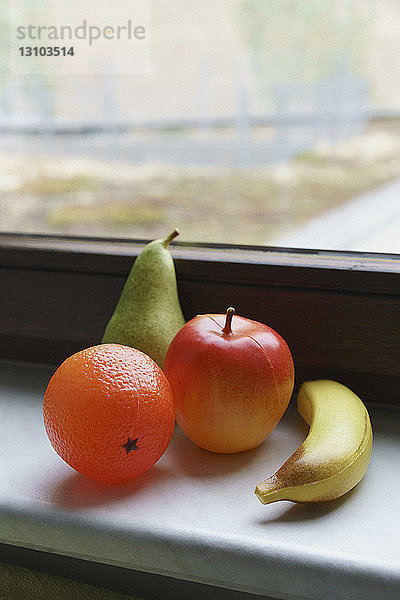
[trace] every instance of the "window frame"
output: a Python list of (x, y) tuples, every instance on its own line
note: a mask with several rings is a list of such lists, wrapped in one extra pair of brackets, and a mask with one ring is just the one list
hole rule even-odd
[[(296, 385), (309, 378), (334, 378), (351, 387), (368, 402), (399, 403), (400, 325), (400, 256), (396, 255), (196, 243), (174, 241), (170, 248), (175, 263), (180, 300), (187, 320), (201, 312), (224, 312), (228, 305), (235, 305), (238, 314), (266, 323), (283, 335), (292, 351), (296, 367)], [(133, 261), (149, 240), (110, 239), (87, 237), (8, 233), (0, 233), (0, 359), (30, 361), (57, 365), (74, 351), (101, 342), (101, 334), (118, 298)]]

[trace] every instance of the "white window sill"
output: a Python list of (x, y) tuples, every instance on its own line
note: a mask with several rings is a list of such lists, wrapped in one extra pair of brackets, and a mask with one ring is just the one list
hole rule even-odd
[(0, 542), (176, 578), (283, 599), (334, 600), (398, 599), (400, 592), (400, 541), (398, 531), (398, 498), (400, 494), (400, 465), (399, 408), (380, 405), (369, 407), (375, 436), (372, 459), (366, 476), (356, 489), (338, 501), (313, 505), (299, 505), (283, 502), (262, 506), (253, 493), (255, 485), (274, 471), (305, 437), (306, 429), (295, 409), (290, 409), (276, 429), (258, 450), (238, 455), (220, 456), (197, 449), (177, 428), (166, 453), (151, 470), (128, 484), (111, 486), (95, 483), (75, 473), (53, 451), (43, 429), (41, 405), (44, 390), (53, 368), (0, 361), (0, 442), (1, 446), (0, 499)]

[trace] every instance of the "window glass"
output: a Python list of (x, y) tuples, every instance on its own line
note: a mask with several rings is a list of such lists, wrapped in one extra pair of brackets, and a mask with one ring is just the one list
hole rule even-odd
[[(0, 33), (3, 43), (0, 58), (0, 231), (153, 238), (179, 227), (181, 240), (400, 253), (400, 87), (398, 71), (400, 4), (395, 0), (340, 0), (193, 0), (144, 3), (121, 0), (111, 16), (109, 1), (16, 0), (0, 8)], [(43, 57), (41, 47), (53, 55)]]

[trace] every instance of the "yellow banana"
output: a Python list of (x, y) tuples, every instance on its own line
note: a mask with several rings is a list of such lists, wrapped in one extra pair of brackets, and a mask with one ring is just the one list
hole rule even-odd
[(310, 427), (308, 435), (303, 443), (274, 474), (256, 486), (255, 493), (261, 502), (265, 504), (281, 500), (290, 500), (296, 502), (315, 502), (331, 500), (342, 496), (360, 482), (366, 472), (371, 454), (373, 437), (369, 414), (361, 399), (345, 386), (335, 381), (327, 380), (317, 380), (303, 383), (298, 393), (297, 406), (298, 411)]

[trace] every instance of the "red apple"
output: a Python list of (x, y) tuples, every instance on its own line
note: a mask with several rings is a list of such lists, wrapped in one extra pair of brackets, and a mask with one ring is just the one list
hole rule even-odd
[(172, 341), (167, 352), (164, 369), (173, 391), (177, 422), (188, 437), (199, 446), (210, 451), (221, 453), (232, 453), (251, 449), (262, 443), (277, 424), (287, 408), (294, 387), (294, 365), (288, 345), (278, 333), (266, 325), (249, 319), (234, 315), (234, 308), (228, 308), (226, 315), (216, 314), (198, 315), (183, 326)]

